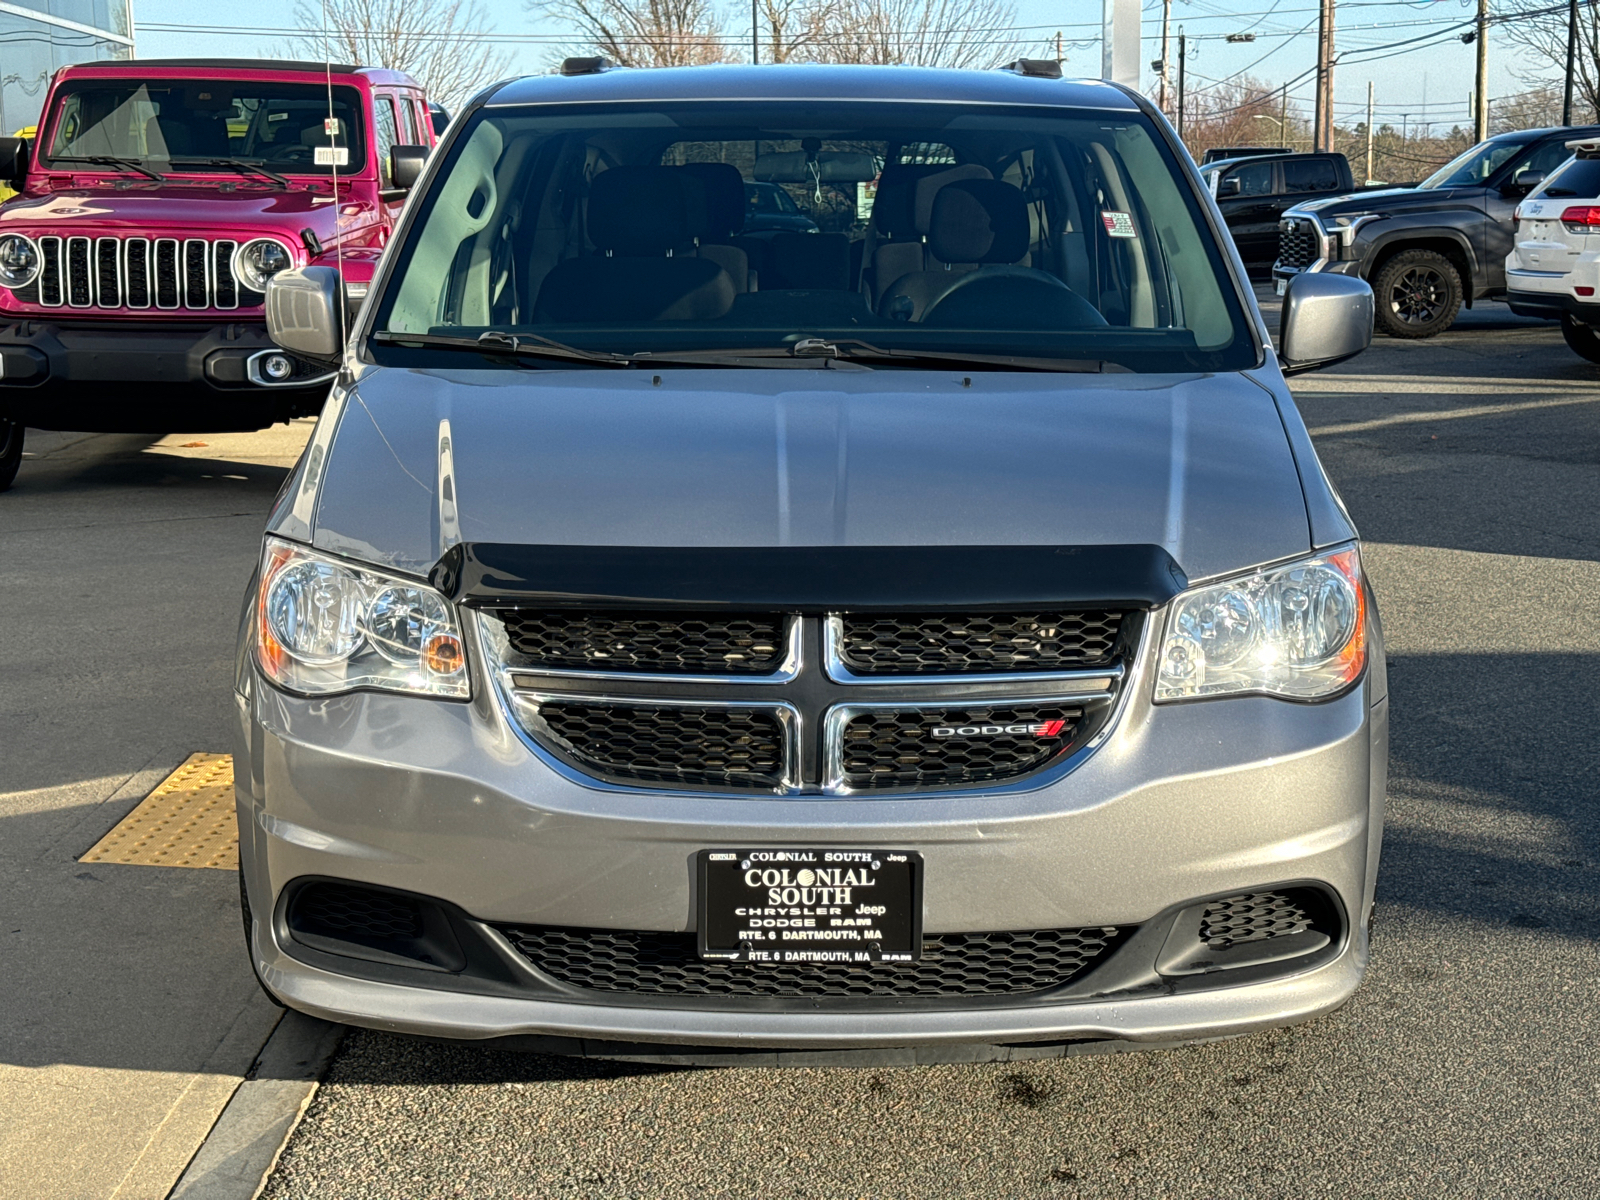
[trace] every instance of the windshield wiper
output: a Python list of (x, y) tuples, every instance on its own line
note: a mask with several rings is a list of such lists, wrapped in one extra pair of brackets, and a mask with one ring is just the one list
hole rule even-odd
[(534, 334), (525, 333), (517, 334), (490, 330), (476, 337), (377, 331), (372, 336), (375, 341), (419, 346), (430, 348), (468, 350), (488, 354), (556, 358), (595, 362), (616, 366), (632, 366), (629, 356), (613, 353), (589, 351)]
[(956, 352), (887, 349), (856, 339), (830, 340), (812, 337), (802, 338), (790, 345), (729, 349), (641, 352), (631, 357), (639, 366), (654, 363), (694, 365), (741, 365), (748, 360), (823, 360), (861, 368), (873, 361), (913, 364), (918, 362), (987, 367), (995, 366), (1026, 370), (1084, 373), (1120, 372), (1128, 370), (1119, 365), (1096, 359), (1078, 359)]
[(137, 159), (105, 155), (83, 156), (58, 156), (49, 157), (48, 162), (86, 163), (94, 165), (117, 167), (140, 174), (158, 182), (167, 182), (166, 177), (144, 166)]
[(190, 166), (206, 166), (228, 168), (236, 170), (243, 174), (255, 174), (265, 177), (278, 185), (282, 189), (287, 189), (292, 185), (287, 178), (261, 165), (236, 158), (213, 158), (203, 159), (186, 158), (170, 160), (173, 165)]

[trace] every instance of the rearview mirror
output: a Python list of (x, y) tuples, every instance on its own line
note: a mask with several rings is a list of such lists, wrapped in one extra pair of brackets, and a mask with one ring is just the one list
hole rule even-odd
[(411, 145), (394, 145), (391, 150), (390, 174), (393, 188), (401, 190), (409, 190), (415, 186), (424, 168), (429, 151), (427, 147)]
[(1358, 354), (1369, 346), (1373, 331), (1375, 306), (1373, 293), (1367, 282), (1344, 275), (1302, 272), (1289, 279), (1282, 306), (1279, 359), (1285, 377), (1329, 366)]
[(29, 165), (29, 139), (17, 137), (0, 137), (0, 184), (8, 185), (16, 190), (21, 190), (26, 177)]
[(869, 182), (878, 177), (878, 165), (872, 154), (864, 152), (818, 152), (812, 161), (804, 151), (761, 154), (755, 162), (754, 179), (763, 182), (796, 183), (827, 182)]
[(269, 337), (282, 348), (305, 358), (327, 362), (339, 359), (343, 345), (345, 304), (339, 272), (333, 267), (309, 266), (280, 272), (268, 282), (266, 294), (266, 320)]

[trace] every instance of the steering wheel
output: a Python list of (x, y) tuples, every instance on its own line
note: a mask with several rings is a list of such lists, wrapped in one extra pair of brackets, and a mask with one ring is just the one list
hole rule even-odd
[(1014, 266), (991, 266), (953, 276), (948, 286), (929, 302), (920, 323), (926, 327), (1049, 330), (1106, 326), (1105, 316), (1056, 277), (1036, 269)]
[(285, 163), (298, 163), (314, 161), (314, 148), (292, 144), (287, 146), (276, 148), (267, 156), (267, 161)]

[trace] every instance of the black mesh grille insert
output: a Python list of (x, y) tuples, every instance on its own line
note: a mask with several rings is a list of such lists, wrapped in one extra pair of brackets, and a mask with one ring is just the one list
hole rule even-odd
[(1077, 612), (978, 614), (852, 614), (843, 616), (839, 653), (844, 665), (857, 674), (941, 674), (1043, 671), (1091, 667), (1110, 663), (1124, 613), (1098, 610)]
[(695, 934), (515, 926), (502, 929), (519, 952), (537, 969), (571, 986), (597, 991), (700, 996), (744, 996), (805, 998), (938, 997), (1016, 995), (1043, 991), (1065, 985), (1099, 961), (1118, 943), (1125, 932), (1113, 927), (1015, 932), (927, 935), (919, 962), (892, 964), (784, 964), (702, 961), (696, 955)]
[(237, 247), (237, 242), (222, 239), (212, 245), (212, 266), (213, 294), (211, 302), (215, 308), (228, 309), (237, 307), (239, 302), (239, 291), (232, 270), (232, 257)]
[(621, 779), (705, 786), (758, 789), (782, 786), (785, 736), (781, 721), (772, 709), (674, 705), (622, 705), (561, 699), (541, 703), (538, 713), (554, 744), (585, 769)]
[(1298, 901), (1294, 893), (1266, 892), (1240, 894), (1211, 902), (1203, 913), (1200, 938), (1206, 945), (1219, 950), (1247, 943), (1258, 942), (1285, 935), (1304, 933), (1315, 925), (1314, 919)]
[(150, 291), (150, 243), (148, 239), (134, 238), (125, 242), (126, 302), (130, 308), (149, 308), (152, 302)]
[(841, 763), (843, 782), (853, 789), (870, 789), (959, 785), (1014, 778), (1044, 766), (1071, 746), (1083, 718), (1083, 709), (1072, 704), (1027, 703), (1001, 707), (879, 709), (858, 713), (845, 722), (842, 733)]
[(180, 304), (179, 264), (178, 242), (170, 239), (162, 239), (155, 242), (155, 255), (156, 305), (161, 308), (177, 308)]
[(119, 307), (122, 302), (119, 265), (120, 242), (113, 238), (101, 238), (96, 241), (94, 248), (96, 283), (96, 304), (100, 307)]
[(1307, 221), (1296, 219), (1280, 227), (1280, 233), (1278, 263), (1284, 267), (1303, 268), (1310, 265), (1315, 257), (1316, 242)]
[(544, 610), (513, 610), (499, 613), (514, 650), (539, 664), (553, 667), (640, 672), (721, 674), (771, 674), (781, 666), (784, 656), (784, 618), (778, 614), (734, 614)]
[(91, 241), (85, 237), (67, 238), (67, 287), (68, 303), (75, 307), (88, 307), (93, 304), (91, 254)]
[(419, 938), (424, 929), (418, 904), (404, 897), (358, 887), (327, 883), (314, 883), (306, 886), (295, 896), (292, 917), (296, 929), (335, 938), (388, 941)]

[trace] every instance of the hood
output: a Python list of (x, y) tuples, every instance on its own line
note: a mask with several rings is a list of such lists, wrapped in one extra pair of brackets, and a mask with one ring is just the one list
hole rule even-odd
[(479, 370), (444, 372), (370, 368), (323, 416), (338, 423), (323, 463), (323, 429), (311, 448), (309, 472), (272, 526), (331, 552), (421, 575), (457, 542), (635, 546), (1162, 545), (1194, 580), (1306, 552), (1311, 544), (1304, 495), (1272, 395), (1243, 376), (976, 374), (970, 377), (914, 371), (734, 370), (644, 372)]
[[(282, 190), (245, 185), (226, 191), (213, 182), (208, 185), (146, 181), (124, 188), (93, 186), (66, 188), (43, 195), (31, 194), (9, 201), (0, 212), (0, 229), (22, 227), (42, 233), (59, 222), (61, 236), (69, 236), (78, 227), (192, 231), (210, 226), (244, 226), (266, 232), (272, 228), (296, 241), (300, 230), (309, 226), (331, 233), (334, 223), (333, 193), (325, 187), (315, 191), (297, 186)], [(346, 194), (344, 200), (346, 222), (360, 202)]]
[(1385, 213), (1420, 212), (1460, 207), (1465, 202), (1482, 201), (1483, 188), (1390, 188), (1340, 196), (1294, 205), (1294, 211), (1315, 213), (1324, 218), (1379, 212)]

